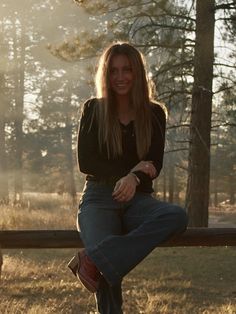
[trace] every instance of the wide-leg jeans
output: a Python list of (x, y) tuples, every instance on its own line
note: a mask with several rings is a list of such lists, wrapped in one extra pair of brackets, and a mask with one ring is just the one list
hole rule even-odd
[(135, 196), (128, 202), (121, 203), (113, 200), (112, 195), (113, 187), (105, 184), (93, 181), (87, 181), (85, 185), (79, 206), (78, 219), (78, 228), (88, 256), (91, 258), (103, 276), (96, 296), (98, 311), (103, 314), (122, 314), (122, 297), (121, 286), (122, 278), (147, 256), (152, 250), (160, 244), (174, 235), (185, 231), (187, 224), (187, 216), (185, 210), (178, 206), (157, 200), (149, 193), (144, 193), (136, 192)]

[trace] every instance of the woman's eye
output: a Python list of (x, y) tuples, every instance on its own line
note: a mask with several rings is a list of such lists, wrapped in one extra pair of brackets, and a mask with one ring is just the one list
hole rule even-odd
[(131, 72), (131, 68), (125, 68), (125, 70), (124, 68), (125, 72)]

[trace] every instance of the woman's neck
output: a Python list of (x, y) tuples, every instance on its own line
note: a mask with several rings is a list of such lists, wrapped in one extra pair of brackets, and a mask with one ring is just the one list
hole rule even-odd
[(129, 112), (130, 110), (130, 100), (126, 95), (123, 97), (121, 96), (117, 97), (116, 101), (117, 109), (118, 113), (122, 113)]
[(121, 98), (118, 102), (117, 100), (117, 108), (118, 118), (121, 123), (126, 125), (129, 124), (130, 121), (134, 120), (134, 111), (130, 103), (129, 99), (123, 99), (121, 102)]

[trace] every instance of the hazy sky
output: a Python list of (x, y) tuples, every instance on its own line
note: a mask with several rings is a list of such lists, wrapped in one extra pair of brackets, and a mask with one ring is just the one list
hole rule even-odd
[[(9, 25), (9, 33), (13, 32), (11, 36), (13, 38), (14, 31), (9, 22), (15, 19), (25, 19), (26, 28), (25, 33), (30, 34), (31, 40), (35, 42), (33, 47), (28, 47), (26, 42), (26, 53), (29, 57), (25, 59), (28, 64), (32, 63), (33, 66), (42, 70), (38, 72), (38, 80), (46, 80), (46, 71), (53, 70), (55, 74), (59, 70), (72, 80), (78, 82), (78, 98), (86, 98), (90, 96), (84, 83), (81, 77), (87, 63), (83, 62), (66, 62), (52, 55), (47, 48), (47, 44), (60, 44), (65, 40), (69, 40), (79, 33), (81, 29), (86, 28), (92, 30), (94, 26), (94, 22), (84, 11), (81, 7), (75, 4), (73, 0), (52, 0), (48, 1), (44, 0), (22, 0), (18, 1), (8, 0), (0, 0), (0, 31), (3, 26)], [(29, 93), (26, 88), (25, 95), (25, 108), (28, 113), (34, 108), (35, 100), (39, 91), (34, 89)], [(26, 72), (25, 81), (26, 85), (30, 86), (30, 78)], [(33, 23), (33, 33), (30, 28)], [(48, 2), (54, 4), (48, 6)], [(11, 62), (11, 66), (14, 67), (14, 63)], [(32, 76), (34, 72), (29, 72)], [(2, 66), (5, 66), (3, 61)], [(32, 111), (30, 115), (32, 118)]]
[[(28, 22), (34, 23), (36, 29), (38, 26), (38, 33), (32, 35), (37, 43), (31, 52), (34, 58), (34, 62), (38, 62), (43, 64), (44, 68), (49, 69), (62, 69), (71, 75), (76, 76), (72, 78), (77, 80), (77, 72), (74, 71), (75, 63), (71, 63), (63, 61), (51, 55), (50, 51), (47, 48), (47, 44), (60, 44), (65, 40), (69, 40), (79, 33), (81, 29), (84, 29), (92, 31), (96, 26), (96, 22), (90, 17), (89, 17), (81, 7), (75, 4), (73, 0), (17, 0), (0, 0), (0, 24), (3, 19), (6, 23), (7, 15), (14, 15), (15, 11), (21, 16), (25, 16)], [(221, 29), (219, 22), (216, 26), (216, 45), (219, 46), (223, 43), (219, 40)], [(226, 54), (222, 48), (219, 50), (219, 57), (226, 62), (230, 62), (232, 60), (224, 60)], [(82, 71), (85, 65), (85, 62), (77, 62), (78, 71)], [(78, 80), (81, 80), (82, 85), (81, 74), (78, 73)], [(32, 11), (32, 5), (35, 5), (35, 10)], [(40, 15), (36, 9), (40, 7)], [(186, 3), (190, 3), (190, 1), (183, 1)], [(48, 2), (53, 4), (48, 6)], [(31, 12), (36, 12), (35, 14)]]
[[(53, 6), (45, 5), (46, 0), (22, 0), (18, 1), (8, 0), (0, 0), (0, 24), (3, 20), (6, 24), (7, 17), (11, 14), (11, 20), (15, 13), (15, 17), (19, 16), (21, 19), (23, 15), (26, 20), (26, 25), (32, 23), (35, 27), (35, 31), (38, 27), (38, 32), (32, 35), (37, 42), (37, 46), (34, 50), (35, 57), (42, 57), (44, 61), (48, 61), (50, 65), (61, 61), (51, 55), (47, 48), (47, 44), (61, 44), (66, 38), (68, 40), (78, 34), (80, 30), (84, 28), (88, 29), (92, 29), (94, 23), (80, 6), (76, 5), (73, 0), (50, 0), (49, 2), (54, 3), (52, 2), (59, 3)], [(37, 7), (41, 7), (40, 11), (32, 10), (32, 4), (36, 4)]]

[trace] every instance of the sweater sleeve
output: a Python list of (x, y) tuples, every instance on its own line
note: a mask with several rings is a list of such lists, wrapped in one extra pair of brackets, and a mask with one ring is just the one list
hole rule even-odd
[(147, 156), (147, 160), (152, 160), (157, 171), (157, 173), (156, 177), (158, 177), (162, 168), (163, 164), (164, 150), (165, 146), (165, 142), (166, 120), (166, 114), (163, 108), (159, 105), (153, 105), (153, 132), (151, 146), (149, 152)]
[[(151, 144), (149, 151), (145, 159), (145, 160), (149, 160), (154, 162), (153, 163), (156, 169), (157, 173), (155, 178), (154, 179), (159, 176), (161, 170), (163, 165), (163, 160), (165, 144), (165, 139), (166, 119), (166, 115), (164, 110), (160, 105), (156, 104), (152, 104), (152, 122), (153, 130)], [(135, 171), (134, 173), (136, 174), (142, 183), (148, 182), (151, 179), (148, 175), (141, 171)]]
[(92, 99), (85, 102), (82, 113), (81, 117), (79, 130), (78, 135), (78, 163), (80, 171), (85, 174), (94, 176), (98, 178), (107, 178), (114, 177), (126, 174), (123, 165), (122, 160), (108, 159), (103, 152), (101, 155), (98, 140), (98, 126), (95, 113), (95, 106), (99, 103), (97, 103), (96, 99)]

